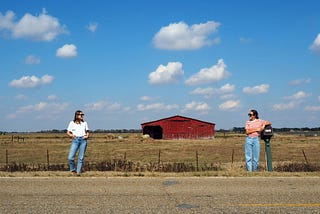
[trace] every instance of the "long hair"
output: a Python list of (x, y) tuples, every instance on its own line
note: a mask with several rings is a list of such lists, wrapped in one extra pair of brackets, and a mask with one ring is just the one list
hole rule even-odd
[[(73, 122), (76, 122), (77, 120), (77, 115), (81, 113), (82, 111), (81, 110), (77, 110), (74, 115), (74, 119)], [(84, 122), (83, 118), (79, 121)]]
[(256, 119), (260, 119), (259, 118), (257, 110), (251, 109), (253, 110), (250, 110), (256, 118)]

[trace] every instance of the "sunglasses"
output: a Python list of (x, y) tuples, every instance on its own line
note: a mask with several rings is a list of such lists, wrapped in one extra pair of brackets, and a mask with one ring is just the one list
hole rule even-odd
[(255, 114), (249, 113), (248, 116), (250, 117), (254, 115)]
[(84, 116), (84, 114), (78, 114), (76, 115)]

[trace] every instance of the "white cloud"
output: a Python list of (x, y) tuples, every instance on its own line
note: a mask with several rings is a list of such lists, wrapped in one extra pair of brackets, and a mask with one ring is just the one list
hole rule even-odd
[(310, 50), (316, 52), (320, 52), (320, 32), (315, 39), (312, 44), (309, 48)]
[(278, 110), (284, 110), (293, 109), (300, 105), (303, 101), (306, 98), (312, 95), (305, 92), (301, 91), (298, 92), (290, 96), (285, 97), (283, 98), (290, 101), (288, 102), (276, 104), (275, 103), (272, 107), (272, 109), (277, 111)]
[(224, 94), (220, 96), (220, 99), (232, 99), (236, 97), (237, 96), (231, 93), (229, 94)]
[(184, 72), (182, 68), (182, 63), (178, 62), (170, 62), (166, 65), (168, 66), (160, 65), (159, 65), (157, 69), (149, 74), (149, 83), (152, 84), (163, 84), (176, 83), (184, 74)]
[(39, 102), (39, 103), (31, 105), (23, 106), (17, 109), (18, 110), (14, 113), (7, 115), (7, 118), (13, 119), (21, 117), (25, 117), (24, 115), (27, 113), (36, 113), (35, 118), (37, 119), (41, 119), (48, 118), (55, 119), (57, 115), (58, 115), (64, 112), (68, 109), (69, 105), (68, 103), (57, 103), (43, 102)]
[(240, 43), (245, 44), (251, 43), (253, 40), (251, 38), (247, 38), (241, 37), (240, 39)]
[(39, 102), (38, 104), (26, 106), (20, 110), (24, 111), (42, 111), (48, 107), (48, 103), (46, 102)]
[(211, 87), (206, 87), (208, 88), (197, 88), (191, 92), (191, 94), (198, 95), (203, 95), (207, 98), (211, 97), (212, 95), (216, 94), (216, 92), (217, 90)]
[(108, 111), (112, 111), (121, 110), (121, 104), (117, 103), (119, 102), (115, 102), (113, 103), (108, 101), (102, 100), (103, 101), (99, 101), (92, 103), (86, 104), (85, 106), (86, 110), (91, 111), (101, 111), (103, 110)]
[(76, 57), (77, 55), (77, 47), (75, 45), (71, 44), (65, 44), (64, 46), (58, 49), (56, 55), (57, 57), (66, 58)]
[(272, 107), (273, 110), (286, 110), (295, 108), (299, 103), (297, 102), (291, 101), (291, 102), (276, 104), (275, 103)]
[(47, 98), (49, 101), (54, 101), (58, 99), (56, 95), (54, 94), (49, 95)]
[(120, 103), (116, 102), (112, 103), (110, 103), (106, 109), (109, 111), (121, 110), (121, 106), (122, 107)]
[(219, 94), (231, 93), (232, 92), (235, 90), (235, 85), (227, 84), (223, 85), (218, 91)]
[(141, 111), (154, 110), (158, 110), (156, 111), (163, 110), (169, 110), (178, 109), (179, 107), (178, 105), (174, 104), (170, 105), (166, 105), (163, 103), (152, 103), (154, 104), (143, 105), (145, 104), (140, 104), (137, 106), (137, 110)]
[(191, 103), (187, 103), (185, 106), (183, 111), (206, 111), (210, 110), (210, 106), (205, 102), (198, 102), (192, 101)]
[(27, 96), (22, 94), (18, 94), (20, 95), (15, 96), (15, 99), (20, 100), (26, 100), (27, 98)]
[(243, 88), (243, 92), (249, 94), (260, 94), (267, 93), (269, 89), (270, 86), (267, 84), (260, 84), (262, 85), (258, 85), (253, 87), (245, 87)]
[(201, 48), (204, 46), (215, 44), (220, 42), (220, 39), (210, 40), (209, 36), (217, 31), (220, 25), (220, 23), (212, 21), (209, 21), (205, 23), (196, 24), (189, 26), (183, 22), (176, 23), (172, 23), (167, 26), (161, 28), (159, 32), (157, 32), (153, 39), (154, 46), (159, 49), (174, 50), (192, 50)]
[(38, 41), (47, 41), (45, 42), (51, 41), (60, 34), (67, 33), (66, 27), (60, 24), (58, 19), (54, 17), (47, 14), (44, 8), (42, 12), (39, 16), (34, 16), (28, 13), (25, 14), (19, 21), (15, 22), (15, 14), (11, 11), (7, 11), (5, 15), (0, 14), (0, 31), (4, 31), (4, 32), (9, 34), (9, 36), (16, 39), (21, 38), (33, 40)]
[(0, 30), (12, 30), (14, 28), (15, 24), (13, 21), (13, 20), (15, 17), (15, 15), (13, 11), (8, 11), (3, 15), (0, 11)]
[(233, 92), (235, 90), (235, 86), (230, 84), (226, 84), (224, 85), (218, 89), (215, 89), (211, 87), (203, 88), (196, 88), (193, 92), (192, 90), (191, 94), (199, 95), (203, 95), (207, 98), (209, 98), (214, 95), (217, 94), (224, 94)]
[(33, 55), (30, 55), (26, 57), (25, 62), (27, 64), (39, 64), (40, 62), (40, 58), (37, 57)]
[(184, 82), (188, 85), (196, 85), (210, 83), (216, 82), (229, 77), (231, 75), (230, 74), (226, 69), (227, 66), (225, 64), (223, 60), (224, 59), (219, 59), (217, 64), (209, 68), (204, 68), (199, 71), (199, 72), (192, 76)]
[(141, 99), (139, 100), (146, 101), (150, 101), (152, 98), (148, 96), (143, 96), (139, 98)]
[(307, 111), (317, 112), (320, 111), (320, 106), (308, 106), (304, 109)]
[(221, 110), (232, 111), (236, 109), (240, 106), (240, 101), (238, 100), (229, 100), (219, 105), (219, 109)]
[(88, 26), (87, 27), (87, 28), (89, 31), (94, 32), (97, 30), (98, 24), (99, 23), (94, 22), (90, 22)]
[(291, 96), (285, 97), (285, 99), (296, 100), (298, 100), (306, 98), (310, 96), (312, 94), (309, 94), (303, 91), (300, 91)]
[(296, 85), (307, 84), (311, 82), (311, 79), (309, 78), (305, 79), (300, 79), (294, 80), (289, 83), (291, 85)]
[(63, 103), (54, 103), (40, 102), (40, 103), (34, 106), (34, 110), (37, 111), (44, 111), (49, 112), (53, 114), (55, 114), (63, 112), (69, 107), (69, 104), (65, 102)]
[(43, 85), (51, 84), (54, 79), (54, 77), (49, 75), (45, 75), (40, 78), (35, 76), (24, 76), (19, 79), (15, 79), (10, 82), (9, 85), (9, 86), (19, 88), (34, 88)]
[(108, 107), (108, 102), (106, 101), (98, 101), (98, 102), (87, 104), (86, 103), (85, 107), (87, 110), (96, 111), (102, 110)]

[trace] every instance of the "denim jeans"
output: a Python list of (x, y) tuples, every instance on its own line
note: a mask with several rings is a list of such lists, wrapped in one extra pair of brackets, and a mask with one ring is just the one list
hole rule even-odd
[(253, 171), (258, 171), (259, 162), (260, 154), (260, 146), (259, 137), (246, 137), (245, 148), (245, 155), (246, 167), (247, 171), (252, 171), (252, 165), (253, 167)]
[[(84, 160), (85, 153), (87, 145), (87, 141), (81, 137), (76, 137), (76, 138), (72, 140), (72, 142), (69, 153), (68, 157), (70, 169), (70, 171), (77, 171), (77, 173), (81, 173)], [(75, 168), (75, 161), (74, 161), (76, 154), (79, 149), (78, 157), (77, 168)]]

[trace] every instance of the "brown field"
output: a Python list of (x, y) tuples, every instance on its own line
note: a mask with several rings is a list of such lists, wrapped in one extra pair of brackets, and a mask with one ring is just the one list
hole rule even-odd
[[(218, 171), (224, 173), (245, 173), (244, 152), (244, 141), (245, 135), (232, 133), (216, 133), (215, 139), (207, 140), (163, 140), (143, 139), (141, 134), (107, 134), (93, 133), (89, 139), (85, 160), (87, 164), (98, 165), (102, 163), (121, 164), (128, 161), (132, 164), (131, 168), (121, 166), (113, 168), (113, 171), (130, 171), (150, 173), (159, 170), (169, 172), (174, 171), (178, 168), (180, 172), (188, 168), (192, 170), (186, 170), (210, 175), (210, 171)], [(11, 164), (25, 164), (36, 169), (38, 165), (63, 165), (67, 168), (67, 156), (71, 140), (64, 134), (31, 133), (23, 134), (8, 134), (0, 136), (0, 166), (2, 171), (8, 171), (7, 166)], [(271, 147), (274, 172), (310, 172), (320, 174), (320, 136), (314, 136), (310, 137), (280, 134), (276, 134), (271, 140)], [(261, 148), (260, 171), (266, 172), (264, 141), (261, 140)], [(94, 167), (88, 167), (86, 171), (111, 171), (106, 169), (98, 170)]]

